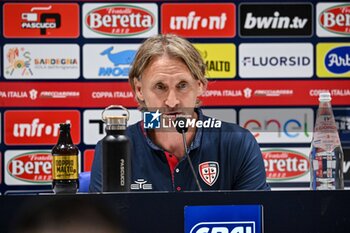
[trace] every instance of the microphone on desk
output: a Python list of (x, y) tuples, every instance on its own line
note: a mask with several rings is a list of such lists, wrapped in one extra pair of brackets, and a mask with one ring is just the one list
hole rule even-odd
[(185, 155), (187, 159), (194, 178), (195, 180), (199, 191), (203, 191), (200, 184), (197, 176), (195, 171), (191, 160), (189, 156), (187, 147), (186, 138), (186, 133), (188, 130), (188, 128), (186, 124), (187, 119), (183, 117), (178, 117), (175, 119), (176, 125), (176, 129), (178, 133), (182, 134), (183, 139), (183, 143), (185, 151)]

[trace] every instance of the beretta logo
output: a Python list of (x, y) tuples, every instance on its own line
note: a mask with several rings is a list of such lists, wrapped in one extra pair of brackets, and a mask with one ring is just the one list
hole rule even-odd
[[(157, 14), (157, 6), (154, 4), (145, 4), (129, 5), (119, 4), (115, 5), (93, 4), (84, 4), (83, 10), (84, 12), (84, 23), (86, 27), (84, 27), (84, 36), (87, 37), (126, 36), (147, 37), (146, 32), (152, 31), (153, 35), (157, 33), (157, 18), (155, 14)], [(100, 36), (92, 36), (95, 34), (100, 34)], [(91, 32), (95, 32), (92, 35)]]
[(245, 4), (240, 4), (239, 9), (239, 15), (240, 35), (244, 37), (258, 37), (260, 36), (265, 37), (267, 36), (272, 37), (295, 36), (301, 37), (306, 36), (308, 37), (312, 35), (312, 4), (307, 3), (305, 4), (268, 4), (251, 4), (247, 3)]
[(4, 6), (4, 36), (10, 38), (77, 38), (79, 35), (79, 4), (58, 4), (56, 3), (52, 4), (30, 3), (6, 3)]
[(5, 183), (9, 185), (32, 184), (46, 184), (52, 181), (52, 154), (48, 151), (31, 151), (23, 153), (25, 151), (5, 151), (6, 172), (5, 179)]
[(350, 36), (350, 4), (336, 3), (317, 3), (317, 15), (318, 19), (317, 28), (317, 35), (321, 37), (333, 37)]
[(309, 171), (310, 164), (307, 156), (303, 154), (293, 150), (272, 149), (270, 150), (264, 150), (262, 151), (265, 167), (267, 179), (272, 180), (278, 180), (295, 179), (302, 176), (307, 174)]
[(236, 32), (235, 27), (235, 5), (231, 3), (217, 3), (213, 4), (207, 3), (180, 4), (174, 3), (162, 4), (161, 13), (162, 16), (161, 33), (171, 33), (183, 36), (184, 37), (225, 37), (234, 37)]
[(71, 110), (56, 110), (28, 111), (24, 110), (22, 111), (6, 111), (4, 115), (5, 135), (5, 143), (8, 145), (53, 145), (57, 143), (59, 132), (59, 123), (71, 123), (71, 134), (74, 144), (80, 144), (80, 115), (79, 111)]

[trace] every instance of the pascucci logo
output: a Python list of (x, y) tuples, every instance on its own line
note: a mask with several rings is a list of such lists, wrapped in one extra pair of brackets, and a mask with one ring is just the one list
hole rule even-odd
[(321, 27), (328, 31), (333, 33), (337, 33), (341, 34), (348, 35), (350, 34), (350, 4), (345, 4), (347, 5), (340, 5), (328, 8), (324, 10), (320, 13), (318, 21)]
[(44, 13), (40, 14), (40, 22), (39, 19), (39, 14), (36, 12), (39, 11), (52, 10), (52, 5), (50, 5), (46, 7), (32, 7), (30, 11), (31, 12), (22, 13), (21, 18), (23, 21), (21, 25), (22, 29), (40, 29), (40, 35), (46, 35), (46, 30), (49, 29), (53, 29), (60, 28), (61, 26), (61, 15), (57, 13)]
[(342, 47), (337, 47), (332, 49), (326, 54), (324, 62), (325, 62), (325, 66), (329, 72), (336, 74), (342, 74), (346, 73), (350, 71), (350, 46), (340, 46)]
[[(144, 112), (143, 114), (144, 124), (144, 128), (147, 129), (167, 129), (179, 127), (182, 128), (195, 128), (193, 127), (200, 128), (221, 128), (222, 121), (221, 123), (221, 121), (214, 118), (210, 118), (204, 121), (200, 120), (193, 119), (191, 116), (185, 115), (178, 115), (177, 114), (176, 119), (174, 119), (163, 114), (158, 110), (155, 112)], [(177, 117), (180, 117), (183, 119), (179, 120), (175, 120), (180, 118)]]
[(107, 5), (94, 9), (87, 13), (85, 17), (85, 24), (93, 31), (101, 34), (113, 36), (116, 35), (120, 36), (121, 35), (127, 36), (128, 35), (133, 35), (143, 33), (152, 29), (155, 25), (155, 16), (149, 11), (140, 7), (133, 6), (129, 5)]

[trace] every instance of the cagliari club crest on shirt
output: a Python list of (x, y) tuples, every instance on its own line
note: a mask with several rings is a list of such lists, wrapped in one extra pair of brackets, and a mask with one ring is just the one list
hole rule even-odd
[(210, 161), (209, 161), (199, 164), (199, 172), (200, 176), (204, 182), (210, 186), (211, 186), (215, 183), (218, 178), (219, 174), (219, 166), (218, 162)]

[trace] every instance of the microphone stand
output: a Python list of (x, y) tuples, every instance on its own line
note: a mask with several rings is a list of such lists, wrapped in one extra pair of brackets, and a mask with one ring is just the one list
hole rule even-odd
[(191, 160), (189, 156), (187, 147), (185, 131), (183, 128), (181, 131), (183, 139), (184, 146), (185, 152), (185, 156), (186, 156), (192, 172), (196, 182), (198, 188), (201, 193), (203, 191), (199, 182), (198, 178), (196, 174)]

